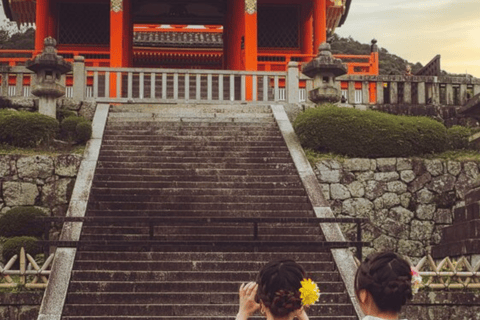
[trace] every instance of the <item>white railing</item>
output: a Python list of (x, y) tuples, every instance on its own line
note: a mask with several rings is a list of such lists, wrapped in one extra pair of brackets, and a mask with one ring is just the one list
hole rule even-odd
[[(23, 286), (27, 288), (46, 288), (48, 281), (48, 277), (51, 272), (49, 269), (55, 255), (51, 254), (47, 259), (41, 268), (31, 255), (25, 253), (24, 248), (21, 248), (20, 256), (16, 255), (9, 260), (5, 266), (0, 265), (0, 288), (12, 288), (20, 286)], [(20, 259), (19, 264), (19, 270), (11, 270), (18, 258)]]
[(86, 72), (88, 76), (93, 78), (92, 98), (99, 102), (109, 101), (126, 102), (177, 102), (181, 101), (202, 102), (226, 102), (230, 101), (241, 102), (248, 101), (271, 102), (286, 100), (287, 91), (283, 90), (287, 79), (286, 72), (229, 71), (211, 70), (156, 69), (124, 68), (87, 67)]

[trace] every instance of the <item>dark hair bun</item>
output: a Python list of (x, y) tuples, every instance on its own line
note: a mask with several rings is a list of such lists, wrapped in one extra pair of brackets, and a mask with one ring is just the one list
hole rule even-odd
[(412, 293), (411, 282), (412, 278), (410, 264), (398, 255), (392, 252), (385, 252), (376, 254), (369, 255), (366, 259), (360, 266), (357, 271), (355, 282), (355, 289), (357, 292), (364, 289), (370, 292), (377, 306), (381, 311), (400, 312), (402, 306), (413, 297)]
[(301, 282), (305, 276), (305, 272), (302, 267), (292, 260), (281, 260), (279, 261), (273, 261), (269, 263), (261, 270), (257, 280), (259, 285), (257, 293), (257, 303), (260, 299), (266, 307), (269, 308), (272, 314), (277, 317), (283, 317), (302, 307), (301, 295), (299, 290), (301, 286)]

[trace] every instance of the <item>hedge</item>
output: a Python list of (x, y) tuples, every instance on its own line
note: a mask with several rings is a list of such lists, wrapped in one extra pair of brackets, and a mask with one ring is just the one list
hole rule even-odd
[(457, 125), (447, 129), (448, 145), (448, 150), (455, 150), (468, 149), (470, 145), (469, 138), (472, 134), (472, 129), (465, 127)]
[(294, 128), (304, 147), (323, 152), (331, 152), (353, 157), (399, 157), (416, 156), (424, 154), (442, 152), (446, 150), (447, 131), (444, 125), (434, 120), (424, 117), (400, 116), (370, 110), (362, 111), (350, 108), (344, 108), (328, 105), (307, 110), (298, 116), (294, 123)]
[(70, 116), (66, 118), (61, 122), (61, 131), (60, 135), (61, 139), (69, 141), (74, 141), (78, 143), (83, 143), (89, 140), (91, 136), (92, 132), (92, 127), (90, 122), (83, 117), (75, 116)]
[[(29, 254), (34, 257), (42, 252), (42, 247), (38, 244), (38, 240), (33, 237), (14, 237), (6, 240), (3, 245), (2, 256), (5, 263), (9, 260), (15, 255), (19, 254), (22, 247), (25, 247), (25, 252)], [(16, 265), (18, 265), (19, 259), (17, 259)]]
[(0, 143), (8, 144), (17, 147), (34, 147), (43, 144), (50, 144), (58, 133), (59, 129), (59, 123), (56, 119), (37, 113), (21, 111), (0, 110)]
[(40, 209), (33, 207), (16, 207), (6, 212), (4, 215), (0, 216), (0, 237), (11, 237), (26, 236), (41, 237), (44, 231), (43, 224), (36, 220), (37, 218), (46, 216), (46, 214)]

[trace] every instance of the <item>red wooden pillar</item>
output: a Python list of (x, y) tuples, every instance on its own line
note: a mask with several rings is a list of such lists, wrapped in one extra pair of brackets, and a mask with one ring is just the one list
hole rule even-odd
[[(303, 29), (303, 33), (302, 54), (308, 54), (313, 55), (314, 51), (314, 45), (313, 43), (314, 39), (313, 16), (312, 5), (309, 3), (302, 6)], [(307, 62), (311, 59), (306, 59)]]
[[(257, 30), (257, 0), (245, 0), (244, 20), (245, 22), (244, 48), (245, 70), (248, 71), (256, 71), (258, 68), (258, 53)], [(253, 100), (252, 90), (253, 86), (253, 78), (249, 76), (246, 80), (246, 100)]]
[(321, 44), (327, 40), (326, 15), (326, 0), (315, 0), (314, 3), (313, 24), (314, 22), (314, 53), (316, 54), (318, 53), (318, 49)]
[(49, 20), (51, 19), (50, 14), (50, 0), (37, 0), (36, 5), (36, 19), (35, 24), (36, 22), (35, 43), (35, 54), (40, 53), (43, 49), (43, 43), (45, 38), (49, 36)]
[[(130, 51), (132, 50), (131, 41), (131, 30), (132, 26), (130, 10), (130, 0), (111, 0), (110, 23), (110, 67), (114, 68), (129, 67), (132, 54)], [(121, 80), (117, 78), (115, 73), (111, 73), (110, 84), (110, 97), (116, 97), (117, 82)]]

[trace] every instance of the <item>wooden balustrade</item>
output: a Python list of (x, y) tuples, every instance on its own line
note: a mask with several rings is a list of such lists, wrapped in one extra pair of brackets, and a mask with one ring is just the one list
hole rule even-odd
[[(51, 272), (49, 269), (50, 265), (53, 261), (54, 255), (52, 254), (47, 258), (42, 267), (39, 266), (32, 256), (25, 252), (24, 248), (21, 248), (20, 254), (14, 256), (7, 262), (5, 266), (0, 266), (0, 288), (12, 288), (20, 286), (23, 286), (27, 288), (46, 288), (48, 281), (48, 277)], [(12, 270), (12, 268), (19, 258), (19, 270)]]

